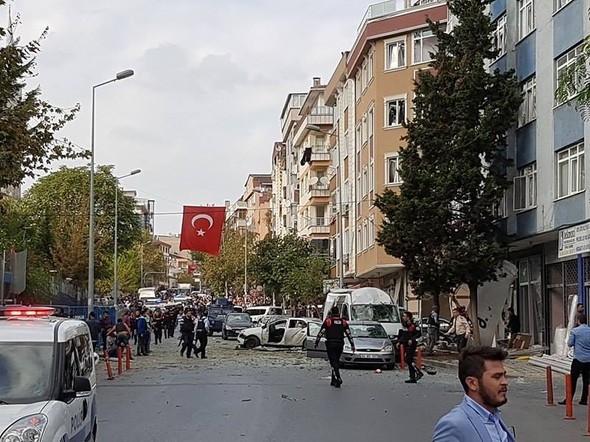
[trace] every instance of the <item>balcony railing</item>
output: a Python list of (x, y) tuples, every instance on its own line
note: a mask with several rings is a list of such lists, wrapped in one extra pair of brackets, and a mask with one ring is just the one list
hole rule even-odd
[(389, 0), (369, 6), (357, 30), (360, 33), (365, 23), (370, 20), (398, 12), (417, 6), (433, 3), (438, 3), (442, 0)]
[(310, 185), (309, 188), (310, 196), (313, 197), (330, 197), (330, 193), (329, 186), (327, 185), (316, 184), (314, 185)]

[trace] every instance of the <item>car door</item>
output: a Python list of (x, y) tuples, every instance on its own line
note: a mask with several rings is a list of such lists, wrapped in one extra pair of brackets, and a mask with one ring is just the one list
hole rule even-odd
[(288, 347), (301, 347), (306, 339), (307, 332), (307, 328), (304, 319), (294, 319), (290, 319), (286, 330), (284, 334), (283, 339), (280, 345)]
[[(85, 440), (85, 437), (91, 433), (90, 405), (88, 401), (88, 397), (76, 397), (66, 402), (66, 427), (69, 440)], [(76, 337), (66, 341), (64, 348), (64, 370), (62, 384), (62, 391), (72, 391), (74, 387), (74, 376), (83, 376), (80, 370), (82, 365), (79, 359), (79, 353), (77, 347), (80, 343), (76, 341)]]
[(326, 358), (327, 356), (325, 338), (321, 338), (317, 348), (315, 348), (315, 344), (317, 336), (321, 328), (321, 324), (317, 322), (308, 322), (306, 330), (306, 337), (304, 343), (304, 348), (308, 357), (315, 358)]

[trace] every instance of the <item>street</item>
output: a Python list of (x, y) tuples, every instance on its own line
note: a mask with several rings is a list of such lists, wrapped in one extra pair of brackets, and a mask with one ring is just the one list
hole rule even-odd
[[(101, 372), (99, 383), (99, 442), (123, 440), (136, 441), (187, 441), (200, 440), (262, 442), (318, 441), (328, 439), (347, 441), (389, 441), (404, 438), (414, 441), (429, 441), (437, 419), (462, 399), (463, 394), (455, 372), (448, 369), (439, 369), (435, 376), (426, 376), (416, 385), (404, 384), (407, 374), (396, 370), (377, 373), (369, 369), (343, 369), (344, 384), (340, 390), (329, 387), (327, 362), (307, 359), (301, 351), (257, 351), (235, 350), (235, 341), (226, 341), (216, 338), (209, 341), (209, 360), (179, 358), (175, 341), (169, 340), (160, 346), (153, 346), (153, 355), (136, 360), (136, 368), (111, 381), (106, 380)], [(545, 407), (544, 381), (541, 375), (527, 379), (514, 376), (511, 380), (508, 403), (502, 410), (507, 424), (516, 427), (518, 441), (562, 441), (584, 440), (586, 408), (575, 404), (576, 421), (564, 421), (564, 407)], [(560, 397), (563, 387), (556, 383), (556, 398)]]

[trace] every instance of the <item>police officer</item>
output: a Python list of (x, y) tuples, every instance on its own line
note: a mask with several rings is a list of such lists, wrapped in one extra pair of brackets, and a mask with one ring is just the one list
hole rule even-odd
[(183, 317), (182, 315), (180, 328), (182, 344), (180, 355), (184, 356), (185, 349), (187, 352), (187, 358), (192, 358), (191, 353), (194, 348), (193, 339), (194, 341), (194, 333), (195, 323), (192, 309), (187, 308)]
[(410, 378), (404, 382), (409, 383), (417, 383), (417, 381), (423, 377), (423, 374), (419, 367), (416, 366), (414, 359), (415, 352), (417, 345), (417, 341), (421, 334), (413, 321), (413, 316), (411, 312), (407, 311), (403, 313), (402, 320), (403, 328), (400, 332), (397, 346), (403, 345), (405, 353), (405, 361), (408, 365), (409, 373)]
[(201, 354), (201, 359), (206, 359), (205, 351), (208, 341), (208, 335), (210, 327), (209, 322), (206, 311), (201, 313), (196, 325), (196, 336), (195, 338), (198, 342), (198, 346), (195, 351), (195, 355), (198, 357), (199, 354)]
[(347, 322), (339, 316), (339, 310), (337, 306), (331, 308), (330, 316), (323, 323), (316, 339), (315, 346), (316, 349), (321, 339), (325, 334), (326, 340), (326, 348), (330, 364), (332, 368), (331, 379), (330, 385), (340, 389), (342, 382), (339, 370), (339, 362), (343, 351), (345, 334), (350, 343), (353, 353), (355, 349), (354, 343)]

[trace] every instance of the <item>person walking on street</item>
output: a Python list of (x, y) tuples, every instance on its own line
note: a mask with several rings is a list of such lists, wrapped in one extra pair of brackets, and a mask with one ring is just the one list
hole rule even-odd
[(148, 331), (147, 327), (147, 323), (144, 310), (140, 314), (137, 318), (136, 323), (137, 341), (137, 345), (136, 356), (148, 356), (147, 343), (147, 335)]
[(101, 323), (97, 320), (94, 312), (90, 312), (88, 319), (86, 322), (89, 328), (94, 350), (97, 351), (99, 350), (99, 340), (101, 333)]
[(428, 318), (427, 339), (427, 351), (428, 355), (433, 355), (434, 347), (438, 341), (439, 329), (439, 322), (438, 307), (434, 305)]
[(160, 307), (156, 308), (156, 309), (152, 319), (154, 334), (154, 340), (155, 345), (162, 342), (162, 338), (164, 322), (164, 317), (162, 313)]
[(195, 351), (195, 356), (197, 357), (201, 354), (201, 359), (207, 359), (205, 351), (208, 341), (208, 336), (210, 328), (207, 312), (201, 313), (196, 325), (196, 334), (195, 339), (198, 343), (198, 346)]
[(397, 347), (404, 346), (404, 352), (405, 362), (407, 363), (409, 372), (409, 379), (404, 382), (409, 383), (415, 383), (423, 377), (423, 374), (419, 367), (417, 367), (414, 361), (415, 351), (417, 347), (417, 341), (420, 336), (420, 332), (417, 328), (413, 321), (413, 316), (411, 312), (405, 311), (402, 316), (402, 322), (404, 329), (400, 331)]
[(186, 349), (187, 358), (192, 358), (191, 353), (194, 348), (194, 333), (195, 323), (192, 309), (186, 308), (185, 313), (181, 319), (181, 324), (180, 329), (181, 335), (182, 345), (180, 353), (183, 357)]
[(574, 327), (576, 327), (577, 321), (577, 320), (580, 316), (585, 315), (585, 308), (583, 303), (578, 303), (576, 307), (576, 321)]
[(519, 317), (515, 314), (514, 309), (511, 307), (507, 309), (509, 315), (508, 319), (507, 328), (510, 334), (508, 348), (513, 348), (515, 338), (520, 331), (520, 322)]
[(340, 317), (338, 307), (334, 306), (331, 310), (330, 315), (323, 323), (317, 336), (314, 347), (317, 348), (321, 338), (325, 335), (326, 341), (326, 348), (329, 361), (332, 369), (330, 385), (340, 389), (342, 382), (339, 369), (340, 358), (342, 354), (344, 346), (344, 336), (348, 339), (353, 353), (355, 348), (349, 327), (346, 321)]
[(107, 336), (108, 332), (113, 326), (109, 313), (106, 311), (104, 311), (101, 320), (101, 332), (102, 344), (104, 348), (106, 348)]
[(507, 402), (508, 381), (504, 364), (508, 354), (502, 349), (490, 347), (471, 347), (466, 349), (460, 354), (458, 367), (459, 379), (465, 392), (464, 400), (439, 420), (434, 429), (432, 442), (489, 442), (493, 441), (510, 442), (516, 442), (515, 438), (502, 419), (498, 408)]
[(467, 346), (468, 339), (470, 335), (470, 326), (467, 319), (461, 314), (459, 308), (455, 308), (452, 310), (453, 318), (453, 322), (451, 327), (446, 335), (448, 336), (454, 334), (456, 335), (457, 347), (458, 354)]
[[(573, 328), (568, 339), (568, 346), (574, 349), (570, 371), (571, 375), (571, 385), (572, 391), (571, 393), (572, 401), (575, 394), (578, 378), (582, 374), (583, 384), (581, 397), (579, 405), (587, 405), (588, 394), (588, 390), (590, 383), (590, 328), (587, 324), (587, 318), (584, 314), (577, 316), (575, 329)], [(557, 402), (561, 405), (565, 405), (566, 401)]]

